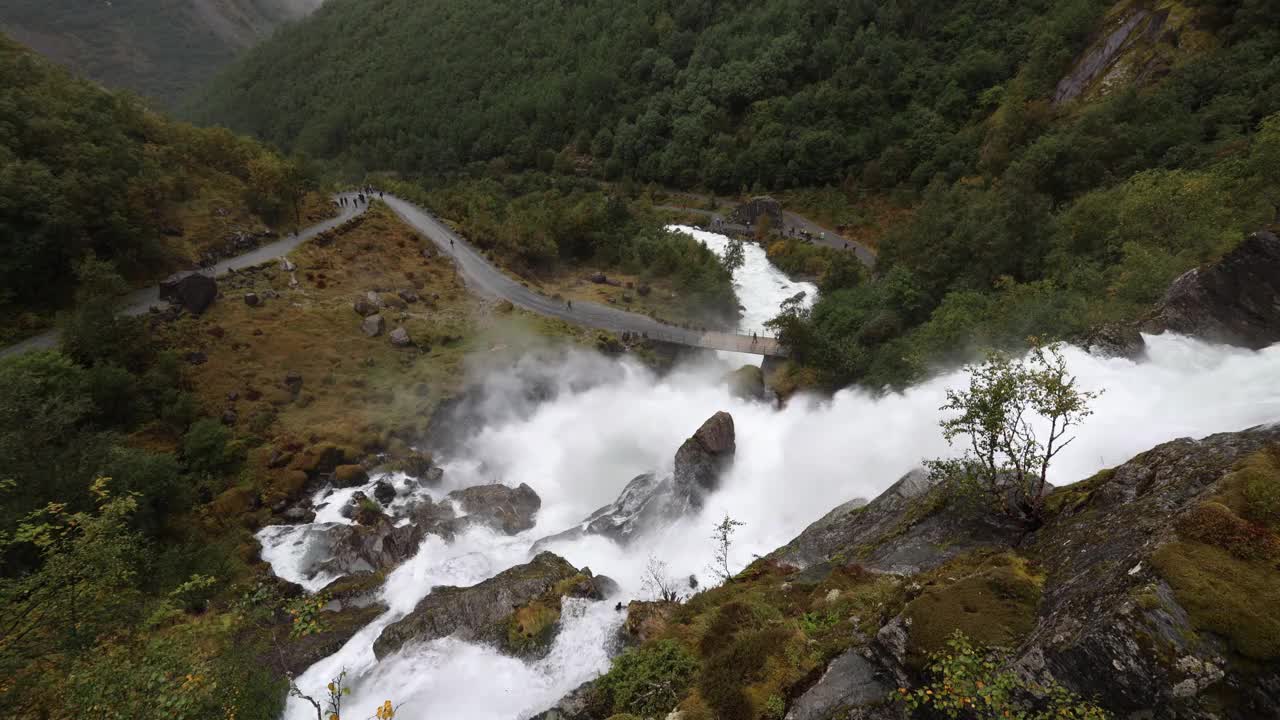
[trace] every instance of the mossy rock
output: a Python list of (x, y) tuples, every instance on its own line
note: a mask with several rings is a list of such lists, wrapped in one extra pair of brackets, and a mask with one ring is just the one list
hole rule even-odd
[(553, 600), (539, 600), (518, 608), (505, 621), (504, 650), (509, 654), (519, 657), (539, 657), (549, 651), (556, 634), (561, 615), (559, 595)]
[(1014, 647), (1032, 630), (1041, 593), (1041, 578), (1031, 573), (1024, 559), (1008, 554), (981, 558), (967, 556), (942, 567), (930, 574), (932, 580), (919, 596), (905, 606), (904, 615), (911, 621), (908, 645), (907, 665), (917, 669), (926, 666), (930, 654), (945, 649), (947, 640), (959, 629), (978, 646), (999, 647)]
[(337, 466), (334, 470), (334, 484), (339, 487), (350, 487), (365, 484), (369, 478), (368, 473), (365, 468), (359, 465), (351, 464)]
[(1243, 559), (1222, 548), (1199, 542), (1172, 542), (1158, 549), (1151, 559), (1156, 570), (1171, 586), (1178, 602), (1187, 612), (1195, 628), (1211, 632), (1225, 639), (1234, 651), (1251, 660), (1270, 661), (1280, 657), (1280, 616), (1275, 612), (1280, 605), (1280, 572), (1269, 562)]
[(236, 486), (224, 491), (213, 500), (209, 507), (215, 518), (221, 521), (236, 521), (255, 508), (257, 504), (257, 492), (251, 487)]

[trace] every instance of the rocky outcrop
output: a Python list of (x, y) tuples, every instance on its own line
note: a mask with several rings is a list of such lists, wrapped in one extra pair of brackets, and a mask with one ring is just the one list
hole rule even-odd
[(816, 684), (794, 701), (785, 715), (785, 720), (828, 720), (844, 709), (859, 707), (873, 707), (884, 702), (891, 689), (885, 681), (890, 679), (879, 676), (881, 671), (858, 651), (849, 650), (832, 661)]
[(729, 213), (728, 218), (729, 222), (742, 225), (755, 225), (763, 218), (768, 217), (776, 226), (781, 218), (781, 204), (774, 198), (767, 196), (758, 196), (752, 198), (747, 202), (739, 206)]
[(736, 446), (733, 418), (722, 410), (710, 418), (677, 450), (673, 475), (664, 479), (650, 473), (637, 476), (628, 483), (614, 502), (599, 509), (576, 527), (539, 540), (534, 547), (540, 549), (554, 542), (570, 540), (587, 535), (602, 535), (623, 544), (644, 533), (661, 527), (701, 507), (704, 497), (718, 487), (721, 475), (733, 459)]
[(1188, 271), (1174, 281), (1161, 301), (1148, 317), (1135, 323), (1112, 323), (1096, 329), (1081, 343), (1091, 352), (1108, 357), (1140, 358), (1146, 350), (1141, 334), (1178, 333), (1211, 342), (1229, 344), (1258, 350), (1280, 341), (1280, 240), (1271, 232), (1261, 231), (1253, 234), (1215, 263)]
[(1143, 323), (1142, 328), (1147, 333), (1170, 331), (1212, 341), (1259, 349), (1280, 341), (1280, 238), (1269, 232), (1263, 231), (1252, 234), (1220, 260), (1206, 267), (1194, 269), (1181, 276), (1172, 284), (1152, 317)]
[(720, 476), (732, 460), (736, 450), (735, 433), (732, 415), (720, 410), (710, 418), (688, 439), (679, 448), (676, 453), (672, 488), (678, 503), (686, 503), (692, 509), (700, 508), (706, 495), (718, 488)]
[(170, 276), (159, 283), (159, 298), (179, 306), (194, 314), (201, 314), (213, 303), (217, 296), (218, 290), (217, 282), (210, 276), (199, 272), (182, 272)]
[(451, 635), (465, 640), (496, 643), (503, 638), (507, 629), (506, 622), (512, 615), (513, 611), (540, 598), (579, 575), (579, 571), (561, 557), (544, 551), (528, 563), (511, 568), (489, 579), (470, 587), (441, 586), (433, 588), (408, 615), (385, 628), (374, 644), (375, 655), (380, 659), (397, 650), (409, 642), (426, 642)]
[(325, 530), (326, 539), (329, 545), (330, 557), (318, 566), (319, 571), (338, 576), (346, 576), (390, 570), (414, 555), (429, 529), (414, 523), (397, 526), (394, 520), (384, 514), (377, 513), (364, 523), (330, 525)]
[(465, 514), (464, 520), (470, 523), (480, 523), (513, 535), (533, 527), (536, 515), (541, 505), (541, 499), (531, 487), (523, 483), (515, 489), (499, 484), (477, 486), (449, 493), (449, 497), (457, 502)]
[(728, 387), (731, 395), (744, 400), (762, 400), (766, 397), (764, 377), (762, 370), (759, 366), (751, 365), (744, 365), (739, 369), (727, 374), (724, 380)]

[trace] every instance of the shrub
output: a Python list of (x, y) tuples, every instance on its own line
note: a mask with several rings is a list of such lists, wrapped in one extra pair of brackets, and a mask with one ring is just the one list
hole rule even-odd
[(943, 717), (955, 719), (1018, 718), (1025, 720), (1053, 720), (1057, 718), (1072, 718), (1076, 720), (1106, 720), (1111, 717), (1109, 713), (1055, 684), (1045, 686), (1026, 681), (1013, 672), (999, 669), (1002, 658), (997, 654), (975, 647), (963, 633), (956, 631), (946, 643), (946, 648), (932, 654), (927, 670), (932, 682), (914, 690), (900, 688), (896, 697), (920, 717)]
[(231, 446), (231, 431), (213, 418), (205, 418), (194, 422), (184, 437), (182, 444), (183, 456), (189, 469), (193, 472), (214, 475), (224, 472), (235, 460), (235, 455)]
[(592, 703), (607, 713), (630, 713), (643, 717), (664, 716), (677, 704), (688, 688), (698, 668), (698, 660), (678, 642), (668, 639), (658, 641), (625, 653), (615, 660), (612, 669), (597, 682)]

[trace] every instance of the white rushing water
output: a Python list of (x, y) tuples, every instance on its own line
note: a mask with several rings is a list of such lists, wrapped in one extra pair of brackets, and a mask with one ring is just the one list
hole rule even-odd
[[(573, 606), (549, 658), (529, 665), (481, 647), (447, 639), (412, 647), (375, 664), (370, 646), (383, 626), (406, 612), (436, 584), (470, 585), (527, 559), (534, 539), (565, 529), (613, 498), (634, 475), (657, 468), (669, 470), (675, 449), (713, 412), (727, 409), (734, 417), (737, 436), (736, 461), (701, 515), (625, 549), (597, 537), (562, 543), (551, 548), (579, 567), (586, 565), (619, 581), (622, 601), (641, 596), (640, 576), (650, 553), (667, 560), (673, 578), (695, 573), (706, 580), (712, 555), (711, 526), (724, 512), (745, 523), (736, 536), (732, 559), (735, 568), (780, 546), (834, 506), (857, 496), (871, 498), (923, 459), (949, 453), (936, 425), (945, 390), (965, 382), (958, 370), (896, 394), (877, 397), (859, 390), (845, 390), (826, 401), (796, 397), (783, 409), (733, 398), (717, 381), (725, 366), (690, 367), (660, 378), (631, 363), (573, 351), (544, 371), (563, 379), (553, 400), (516, 413), (500, 400), (528, 367), (511, 367), (490, 382), (497, 390), (490, 420), (446, 466), (446, 490), (484, 482), (529, 483), (543, 499), (536, 528), (513, 538), (475, 529), (449, 545), (431, 537), (415, 557), (390, 575), (383, 592), (391, 611), (355, 636), (340, 652), (310, 668), (298, 681), (302, 689), (319, 689), (343, 667), (355, 690), (347, 706), (359, 714), (388, 698), (403, 705), (400, 718), (510, 719), (530, 716), (608, 666), (606, 642), (621, 619), (609, 602)], [(1209, 345), (1177, 336), (1149, 337), (1147, 362), (1098, 358), (1068, 347), (1065, 356), (1084, 388), (1106, 390), (1076, 441), (1056, 460), (1050, 480), (1059, 484), (1077, 481), (1169, 439), (1236, 430), (1280, 419), (1280, 345), (1258, 352)], [(284, 577), (298, 572), (291, 564), (305, 553), (283, 539), (304, 536), (309, 525), (287, 531), (263, 530), (264, 554)], [(286, 717), (298, 720), (315, 716), (309, 707), (292, 700)]]

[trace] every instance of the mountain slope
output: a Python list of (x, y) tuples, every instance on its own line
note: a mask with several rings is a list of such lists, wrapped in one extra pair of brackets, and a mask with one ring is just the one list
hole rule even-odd
[(0, 7), (0, 30), (81, 74), (110, 87), (134, 90), (170, 106), (205, 82), (238, 53), (263, 38), (282, 23), (304, 17), (323, 0), (185, 0), (159, 3), (142, 0), (75, 0), (51, 2), (44, 0), (11, 0)]

